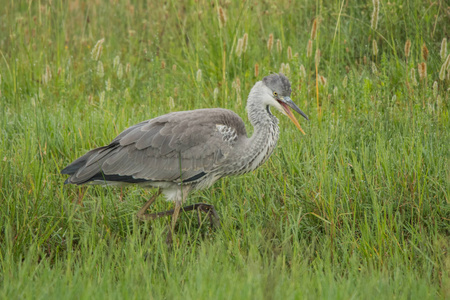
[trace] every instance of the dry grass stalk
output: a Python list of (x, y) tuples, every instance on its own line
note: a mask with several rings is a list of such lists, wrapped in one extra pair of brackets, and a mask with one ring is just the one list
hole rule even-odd
[(443, 38), (442, 42), (441, 43), (440, 56), (442, 60), (446, 60), (445, 59), (447, 55), (447, 38)]
[(161, 61), (161, 69), (165, 69), (166, 68), (166, 64), (165, 61)]
[(405, 57), (408, 58), (410, 54), (411, 44), (411, 42), (409, 38), (405, 43)]
[(282, 47), (281, 40), (279, 39), (277, 39), (276, 48), (277, 46), (277, 52), (280, 53), (281, 53), (282, 49)]
[(378, 52), (378, 50), (377, 43), (375, 39), (372, 40), (372, 45), (373, 55), (376, 56), (377, 56)]
[(131, 64), (129, 63), (127, 63), (125, 71), (126, 74), (129, 74), (131, 71)]
[(289, 46), (287, 50), (287, 56), (288, 60), (291, 60), (292, 58), (292, 48)]
[(427, 61), (429, 53), (428, 48), (427, 49), (425, 42), (422, 46), (422, 57), (424, 61)]
[(268, 42), (267, 43), (267, 47), (270, 53), (272, 50), (274, 41), (274, 37), (272, 33), (269, 36)]
[(311, 57), (312, 55), (312, 47), (313, 49), (312, 44), (312, 40), (309, 40), (307, 46), (307, 57)]
[(258, 77), (259, 75), (259, 64), (257, 63), (255, 63), (254, 69), (254, 73), (255, 77)]
[(218, 13), (219, 27), (222, 28), (226, 25), (227, 19), (226, 13), (223, 8), (219, 6), (218, 9)]
[(427, 75), (427, 64), (424, 62), (418, 64), (418, 68), (419, 78), (422, 80), (426, 79)]
[(311, 40), (315, 40), (315, 39), (317, 35), (318, 20), (316, 17), (315, 19), (312, 26), (311, 33)]
[(371, 28), (376, 31), (378, 22), (379, 14), (379, 0), (373, 0), (373, 9), (371, 23)]

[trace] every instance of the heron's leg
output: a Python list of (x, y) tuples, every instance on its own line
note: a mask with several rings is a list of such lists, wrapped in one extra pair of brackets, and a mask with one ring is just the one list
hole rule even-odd
[(158, 189), (158, 192), (153, 195), (150, 200), (148, 200), (138, 212), (136, 217), (143, 221), (153, 220), (154, 219), (166, 215), (164, 214), (161, 215), (157, 213), (151, 214), (146, 214), (147, 209), (151, 206), (151, 205), (162, 192), (161, 189)]
[[(166, 239), (166, 243), (169, 244), (173, 243), (172, 242), (172, 235), (174, 231), (176, 223), (177, 220), (181, 209), (181, 203), (180, 201), (176, 201), (175, 204), (175, 208), (172, 210), (171, 211), (173, 212), (172, 216), (172, 220), (171, 225), (169, 229), (168, 235)], [(168, 210), (167, 212), (169, 212)]]

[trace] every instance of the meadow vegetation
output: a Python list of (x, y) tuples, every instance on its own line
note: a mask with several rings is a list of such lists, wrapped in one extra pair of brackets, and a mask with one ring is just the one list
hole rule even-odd
[[(384, 1), (204, 1), (131, 1), (127, 0), (5, 1), (0, 6), (0, 298), (122, 299), (126, 298), (177, 299), (351, 299), (450, 299), (450, 61), (447, 40), (450, 35), (450, 7), (447, 1), (396, 0)], [(269, 161), (254, 173), (220, 180), (210, 189), (193, 194), (189, 201), (213, 203), (221, 216), (221, 228), (213, 230), (207, 220), (199, 226), (195, 213), (182, 214), (170, 250), (165, 242), (165, 229), (171, 218), (141, 224), (134, 215), (152, 192), (136, 188), (67, 187), (59, 170), (90, 149), (107, 144), (124, 129), (139, 122), (173, 111), (212, 107), (231, 108), (249, 125), (245, 110), (246, 97), (254, 83), (272, 72), (285, 72), (293, 84), (292, 99), (310, 116), (310, 122), (300, 121), (306, 133), (304, 137), (286, 117), (280, 116), (280, 143)], [(172, 208), (171, 204), (160, 199), (151, 209), (156, 212)]]

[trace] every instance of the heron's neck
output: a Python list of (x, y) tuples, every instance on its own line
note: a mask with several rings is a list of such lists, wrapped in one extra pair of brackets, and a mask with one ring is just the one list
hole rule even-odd
[(271, 129), (278, 129), (278, 120), (270, 111), (268, 105), (263, 103), (260, 99), (264, 97), (266, 92), (261, 88), (262, 82), (257, 82), (250, 92), (247, 102), (247, 107), (248, 117), (250, 121), (254, 128), (254, 132), (252, 137), (259, 134), (267, 134), (267, 131)]

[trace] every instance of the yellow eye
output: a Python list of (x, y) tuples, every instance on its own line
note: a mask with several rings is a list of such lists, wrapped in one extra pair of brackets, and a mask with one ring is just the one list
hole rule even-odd
[(279, 94), (275, 91), (274, 90), (273, 94), (276, 98), (278, 95)]

